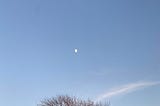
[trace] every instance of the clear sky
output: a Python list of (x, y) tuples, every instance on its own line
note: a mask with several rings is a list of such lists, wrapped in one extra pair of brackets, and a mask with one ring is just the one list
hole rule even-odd
[[(112, 106), (160, 106), (160, 88), (159, 84), (160, 78), (160, 0), (0, 0), (0, 106), (35, 106), (41, 99), (61, 94), (67, 94), (77, 96), (81, 98), (86, 98), (88, 97), (94, 100), (101, 95), (100, 98), (110, 99)], [(78, 48), (78, 52), (74, 53), (74, 48)], [(116, 90), (111, 91), (114, 87)]]

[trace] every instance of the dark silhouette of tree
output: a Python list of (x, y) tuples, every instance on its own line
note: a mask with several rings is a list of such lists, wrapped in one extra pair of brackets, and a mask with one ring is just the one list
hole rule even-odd
[(60, 96), (57, 96), (52, 98), (46, 99), (45, 99), (42, 101), (41, 102), (38, 106), (110, 106), (110, 103), (109, 102), (105, 103), (101, 103), (101, 102), (96, 103), (88, 99), (89, 100), (82, 100), (75, 97), (71, 97), (66, 95), (67, 96), (62, 96), (64, 95)]

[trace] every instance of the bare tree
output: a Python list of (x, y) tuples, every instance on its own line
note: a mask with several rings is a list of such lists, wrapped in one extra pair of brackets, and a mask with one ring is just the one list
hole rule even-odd
[(38, 106), (110, 106), (110, 103), (109, 102), (105, 103), (100, 103), (102, 102), (96, 103), (95, 103), (92, 101), (88, 99), (89, 100), (82, 100), (75, 97), (71, 97), (66, 95), (67, 96), (57, 96), (52, 98), (46, 99), (45, 99), (42, 101), (41, 102)]

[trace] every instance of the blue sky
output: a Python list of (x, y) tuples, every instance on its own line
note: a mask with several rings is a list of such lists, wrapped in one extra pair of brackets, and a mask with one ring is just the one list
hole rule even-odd
[[(160, 1), (158, 0), (0, 0), (0, 106), (35, 106), (41, 99), (61, 94), (67, 94), (77, 96), (81, 98), (90, 98), (94, 100), (98, 98), (106, 99), (111, 101), (112, 106), (159, 106), (160, 90), (159, 82), (160, 80), (160, 42), (159, 44), (160, 36)], [(74, 53), (74, 48), (78, 48), (78, 53)]]

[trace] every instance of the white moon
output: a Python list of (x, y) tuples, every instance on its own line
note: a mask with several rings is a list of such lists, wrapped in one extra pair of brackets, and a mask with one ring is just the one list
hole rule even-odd
[(74, 49), (74, 52), (77, 53), (79, 51), (76, 49)]

